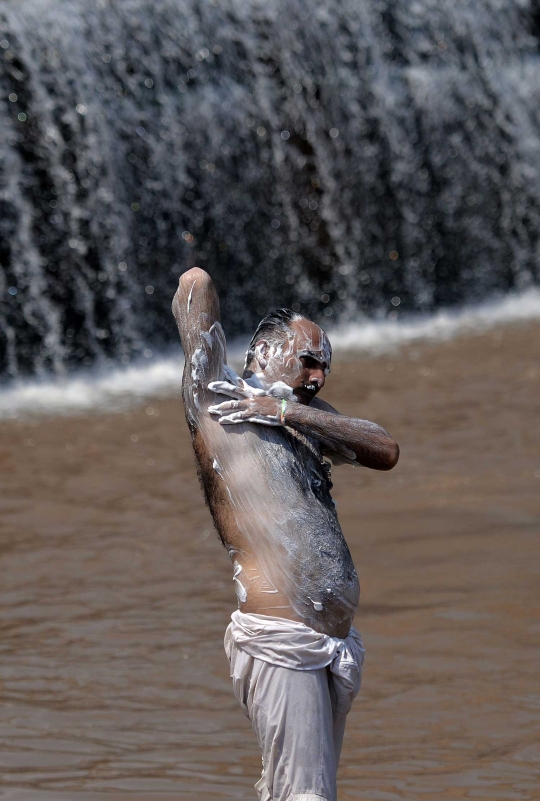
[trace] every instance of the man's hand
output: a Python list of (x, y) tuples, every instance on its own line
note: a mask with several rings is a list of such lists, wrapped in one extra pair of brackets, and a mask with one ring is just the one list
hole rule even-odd
[[(236, 424), (249, 422), (272, 426), (286, 425), (320, 441), (324, 453), (336, 463), (358, 464), (377, 470), (388, 470), (395, 466), (399, 457), (399, 448), (385, 430), (371, 422), (341, 415), (327, 403), (317, 398), (308, 406), (298, 402), (290, 387), (280, 381), (265, 389), (251, 386), (227, 367), (224, 375), (230, 380), (211, 382), (208, 387), (212, 392), (226, 395), (235, 399), (208, 408), (208, 413), (219, 416), (221, 425)], [(282, 423), (282, 399), (286, 399), (285, 419)]]
[(266, 389), (252, 386), (246, 381), (238, 377), (228, 366), (225, 372), (228, 381), (218, 381), (210, 383), (208, 387), (212, 392), (225, 395), (235, 399), (208, 408), (209, 413), (220, 417), (220, 423), (224, 425), (248, 422), (274, 426), (284, 425), (281, 421), (282, 399), (296, 404), (297, 400), (290, 387), (282, 382), (276, 382)]
[(208, 408), (209, 413), (220, 417), (219, 421), (222, 425), (235, 424), (249, 422), (272, 426), (282, 425), (281, 418), (281, 408), (282, 402), (272, 397), (265, 395), (246, 397), (244, 400), (231, 400)]
[(218, 381), (212, 382), (208, 385), (208, 389), (217, 394), (222, 394), (232, 398), (239, 399), (250, 398), (259, 396), (263, 396), (267, 394), (265, 390), (249, 386), (243, 379), (236, 377), (235, 383), (232, 383), (232, 380), (226, 381)]

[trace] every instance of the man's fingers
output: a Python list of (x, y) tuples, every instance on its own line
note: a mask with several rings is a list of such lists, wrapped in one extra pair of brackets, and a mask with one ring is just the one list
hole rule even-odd
[(220, 404), (208, 407), (208, 412), (211, 414), (221, 415), (235, 410), (238, 411), (243, 408), (241, 407), (242, 401), (235, 400), (233, 401), (227, 401)]
[(235, 384), (227, 381), (218, 381), (212, 382), (207, 386), (210, 390), (219, 394), (225, 394), (231, 397), (244, 398), (253, 398), (263, 396), (267, 394), (265, 390), (251, 386), (242, 379), (238, 379), (239, 383)]
[(247, 421), (245, 417), (246, 412), (237, 412), (222, 416), (219, 421), (221, 425), (225, 425), (241, 423)]
[(217, 394), (223, 394), (235, 398), (242, 398), (246, 397), (245, 391), (241, 388), (224, 381), (215, 381), (217, 382), (212, 382), (208, 385), (208, 389)]
[(229, 425), (243, 423), (252, 423), (269, 426), (278, 426), (282, 424), (279, 421), (268, 417), (258, 416), (253, 417), (249, 411), (239, 411), (221, 417), (219, 421), (221, 425)]
[(234, 398), (245, 398), (249, 396), (248, 392), (244, 388), (236, 386), (225, 381), (217, 381), (209, 383), (208, 388), (214, 393), (227, 395)]

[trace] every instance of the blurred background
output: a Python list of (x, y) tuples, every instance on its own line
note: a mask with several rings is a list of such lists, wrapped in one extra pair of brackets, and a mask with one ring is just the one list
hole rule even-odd
[(169, 309), (180, 272), (196, 264), (210, 271), (219, 289), (226, 332), (245, 335), (267, 309), (279, 304), (301, 309), (327, 325), (369, 317), (400, 316), (484, 299), (537, 285), (540, 226), (540, 7), (535, 0), (442, 3), (402, 0), (371, 2), (256, 2), (252, 0), (96, 0), (23, 0), (0, 4), (1, 95), (0, 100), (0, 372), (4, 377), (70, 369), (99, 362), (127, 363), (165, 349), (177, 340)]
[(183, 359), (170, 306), (180, 273), (197, 264), (209, 271), (217, 286), (233, 365), (238, 368), (255, 324), (270, 307), (287, 305), (312, 317), (329, 331), (336, 355), (322, 396), (345, 414), (377, 421), (401, 444), (401, 460), (390, 474), (345, 467), (333, 470), (334, 495), (363, 589), (356, 624), (368, 646), (363, 688), (349, 718), (339, 776), (339, 801), (537, 800), (540, 781), (539, 607), (540, 567), (540, 266), (540, 3), (536, 0), (113, 0), (0, 0), (0, 800), (13, 801), (147, 801), (252, 799), (261, 761), (253, 734), (233, 697), (221, 638), (236, 603), (230, 565), (202, 499), (179, 394)]

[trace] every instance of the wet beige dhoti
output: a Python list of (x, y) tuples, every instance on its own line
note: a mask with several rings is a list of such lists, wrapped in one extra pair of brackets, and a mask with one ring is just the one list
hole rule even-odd
[(353, 627), (346, 639), (333, 638), (317, 632), (303, 624), (270, 616), (246, 614), (235, 611), (225, 635), (225, 648), (229, 661), (235, 696), (252, 724), (262, 751), (263, 769), (261, 778), (255, 786), (261, 801), (336, 801), (336, 777), (347, 715), (361, 685), (361, 670), (365, 651), (359, 634)]

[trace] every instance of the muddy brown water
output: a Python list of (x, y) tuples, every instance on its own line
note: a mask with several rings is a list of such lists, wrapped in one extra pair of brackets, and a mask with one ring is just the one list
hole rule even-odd
[[(221, 640), (235, 601), (229, 561), (214, 532), (197, 483), (189, 441), (179, 400), (154, 400), (133, 412), (5, 423), (0, 426), (1, 521), (0, 526), (0, 798), (16, 801), (167, 801), (184, 798), (227, 801), (255, 798), (253, 784), (260, 771), (260, 758), (250, 726), (233, 699)], [(403, 458), (389, 475), (344, 467), (334, 469), (334, 499), (363, 584), (357, 624), (368, 646), (363, 687), (349, 719), (339, 776), (339, 801), (440, 801), (444, 799), (540, 799), (540, 325), (510, 327), (437, 346), (417, 346), (375, 360), (342, 359), (330, 377), (323, 396), (346, 413), (380, 421), (400, 442)]]

